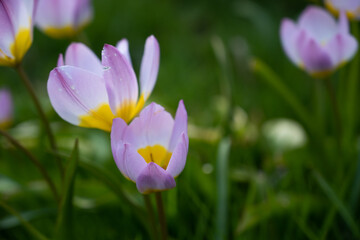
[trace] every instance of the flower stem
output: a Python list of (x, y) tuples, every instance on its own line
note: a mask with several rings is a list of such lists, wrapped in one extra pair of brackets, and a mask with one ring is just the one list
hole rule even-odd
[(338, 105), (335, 91), (332, 84), (331, 83), (330, 79), (324, 79), (324, 83), (328, 93), (330, 99), (332, 110), (334, 117), (336, 131), (337, 137), (336, 136), (337, 143), (339, 150), (341, 147), (341, 140), (342, 134), (341, 123), (341, 119)]
[(158, 213), (160, 225), (161, 233), (161, 240), (167, 240), (167, 229), (166, 218), (164, 210), (163, 202), (162, 199), (161, 192), (156, 192), (155, 194), (157, 209), (158, 209)]
[[(49, 139), (50, 144), (53, 151), (57, 152), (57, 147), (54, 136), (50, 127), (50, 125), (45, 114), (37, 97), (34, 89), (32, 85), (21, 64), (20, 64), (15, 67), (16, 71), (20, 77), (32, 99), (40, 117), (41, 121), (42, 121)], [(64, 176), (64, 172), (62, 164), (60, 158), (56, 157), (56, 162), (60, 172), (62, 178), (62, 180)]]
[(37, 158), (29, 151), (15, 139), (6, 132), (0, 129), (0, 134), (4, 136), (7, 140), (17, 148), (23, 152), (31, 161), (38, 169), (43, 176), (55, 198), (56, 202), (59, 203), (59, 196), (57, 192), (56, 188), (53, 182), (48, 174), (46, 170)]
[(147, 194), (145, 194), (143, 195), (146, 208), (148, 212), (148, 220), (151, 226), (149, 228), (151, 236), (153, 240), (157, 240), (158, 238), (158, 233), (155, 222), (156, 224), (155, 216), (151, 203), (150, 196)]

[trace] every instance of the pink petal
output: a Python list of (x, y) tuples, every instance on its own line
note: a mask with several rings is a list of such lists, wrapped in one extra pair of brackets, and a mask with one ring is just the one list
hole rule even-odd
[(326, 52), (315, 40), (311, 39), (309, 39), (305, 44), (303, 49), (301, 52), (301, 56), (305, 66), (305, 68), (308, 72), (312, 74), (324, 72), (329, 71), (331, 71), (334, 67), (335, 66), (330, 57), (329, 53)]
[(110, 105), (112, 110), (116, 116), (118, 109), (125, 105), (135, 105), (137, 101), (138, 97), (138, 86), (136, 76), (131, 66), (124, 56), (114, 47), (110, 45), (105, 44), (102, 54), (102, 63), (105, 69), (103, 73), (109, 98)]
[(166, 171), (167, 172), (173, 176), (174, 178), (178, 176), (183, 170), (185, 166), (188, 152), (188, 148), (189, 140), (186, 132), (183, 132), (181, 135), (176, 147), (172, 155), (167, 168)]
[(101, 63), (97, 56), (85, 45), (81, 43), (71, 43), (67, 49), (65, 56), (65, 64), (68, 65), (78, 67), (87, 70), (96, 74), (100, 76), (102, 76), (103, 70), (102, 64)]
[(187, 122), (188, 118), (184, 103), (182, 99), (179, 103), (175, 118), (174, 126), (173, 128), (171, 137), (168, 149), (171, 153), (173, 151), (178, 143), (181, 139), (181, 135), (184, 133), (187, 133), (188, 129), (186, 128), (188, 127)]
[(164, 110), (164, 108), (157, 104), (152, 103), (142, 110), (139, 117), (135, 118), (130, 124), (125, 136), (125, 140), (131, 144), (137, 149), (158, 144), (166, 148), (168, 147), (172, 131), (174, 125), (174, 121), (172, 117), (169, 113)]
[(45, 30), (50, 27), (55, 28), (61, 28), (69, 26), (75, 29), (83, 25), (87, 22), (92, 18), (92, 9), (89, 0), (38, 0), (36, 12), (36, 23), (41, 29)]
[(48, 88), (48, 92), (52, 105), (57, 113), (65, 120), (73, 124), (78, 125), (79, 123), (79, 117), (87, 114), (92, 110), (97, 109), (99, 106), (108, 102), (105, 87), (101, 77), (88, 71), (72, 66), (61, 66), (63, 67), (58, 67), (51, 71), (49, 77), (47, 86)]
[(335, 65), (340, 65), (340, 64), (349, 60), (354, 56), (357, 50), (358, 44), (355, 38), (352, 36), (348, 34), (338, 34), (328, 43), (326, 47), (326, 51), (328, 52), (331, 57), (332, 61)]
[(121, 144), (117, 146), (116, 147), (116, 153), (114, 156), (115, 161), (117, 165), (117, 166), (123, 175), (133, 181), (136, 182), (137, 179), (140, 173), (145, 169), (147, 165), (145, 161), (137, 151), (129, 144)]
[(114, 158), (115, 158), (117, 146), (124, 144), (124, 142), (123, 138), (128, 126), (127, 125), (123, 119), (119, 118), (114, 118), (113, 121), (111, 132), (111, 145), (112, 151)]
[(14, 57), (10, 50), (10, 45), (14, 42), (15, 38), (19, 32), (20, 29), (29, 29), (32, 38), (32, 20), (33, 0), (30, 0), (26, 2), (22, 0), (12, 0), (8, 1), (2, 0), (0, 2), (0, 50), (6, 55), (10, 57)]
[(143, 95), (144, 93), (144, 97), (145, 101), (148, 98), (152, 91), (154, 87), (157, 78), (159, 67), (160, 55), (160, 51), (159, 44), (157, 40), (154, 36), (149, 36), (151, 37), (148, 37), (145, 44), (145, 48), (141, 64), (140, 75), (140, 79), (141, 91)]
[(298, 22), (298, 26), (302, 29), (306, 29), (308, 34), (319, 42), (325, 42), (332, 38), (338, 31), (338, 25), (333, 17), (325, 10), (319, 7), (313, 6), (308, 6), (303, 12), (300, 17)]
[(62, 54), (59, 54), (58, 60), (57, 63), (57, 67), (64, 66), (65, 64), (64, 63), (64, 59)]
[(119, 52), (125, 56), (131, 66), (132, 66), (132, 63), (129, 51), (129, 46), (128, 41), (127, 39), (123, 39), (121, 40), (117, 43), (116, 47), (119, 51)]
[(173, 177), (163, 169), (153, 162), (151, 162), (147, 164), (147, 165), (142, 171), (139, 175), (136, 181), (136, 184), (138, 189), (140, 193), (145, 194), (161, 191), (167, 190), (175, 187), (176, 183)]
[(298, 65), (302, 62), (301, 61), (297, 47), (296, 41), (301, 33), (297, 28), (293, 21), (292, 21), (288, 19), (284, 19), (281, 24), (281, 28), (280, 33), (281, 41), (286, 54), (291, 60), (294, 64)]

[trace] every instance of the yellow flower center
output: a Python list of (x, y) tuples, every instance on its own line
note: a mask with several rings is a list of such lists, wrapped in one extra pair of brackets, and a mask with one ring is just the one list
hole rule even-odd
[(164, 147), (158, 144), (157, 144), (153, 146), (149, 146), (142, 148), (138, 149), (137, 151), (144, 159), (147, 163), (152, 162), (156, 163), (157, 164), (161, 167), (166, 170), (172, 155), (172, 153), (167, 151)]

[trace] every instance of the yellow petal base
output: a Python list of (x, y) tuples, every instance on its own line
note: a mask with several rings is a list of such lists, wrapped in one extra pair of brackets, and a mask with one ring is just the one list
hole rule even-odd
[[(360, 8), (358, 8), (353, 11), (346, 11), (346, 14), (350, 21), (351, 20), (356, 20), (356, 17), (359, 16), (360, 12)], [(325, 5), (328, 10), (334, 15), (337, 16), (339, 15), (339, 13), (338, 9), (335, 8), (330, 2), (331, 1), (325, 1)]]
[(12, 67), (20, 63), (26, 53), (30, 47), (32, 42), (32, 38), (30, 30), (25, 28), (21, 28), (23, 29), (20, 29), (16, 37), (15, 36), (15, 41), (11, 44), (10, 49), (10, 51), (14, 57), (6, 56), (3, 51), (0, 50), (5, 56), (1, 57), (0, 60), (0, 65)]
[(164, 169), (166, 170), (167, 167), (169, 163), (172, 153), (167, 151), (164, 147), (158, 144), (157, 144), (153, 146), (148, 146), (144, 148), (138, 149), (137, 151), (144, 159), (147, 163), (152, 162), (156, 163), (158, 165)]
[(95, 110), (91, 110), (87, 115), (80, 116), (79, 121), (79, 126), (83, 127), (92, 128), (97, 128), (106, 131), (110, 132), (112, 124), (113, 119), (118, 117), (123, 119), (127, 124), (140, 112), (144, 105), (145, 101), (142, 94), (137, 104), (132, 102), (124, 104), (117, 110), (116, 117), (112, 112), (110, 106), (107, 104), (103, 104)]
[(10, 120), (6, 120), (8, 121), (4, 121), (0, 122), (0, 129), (6, 130), (4, 129), (6, 129), (11, 125), (12, 121)]
[(62, 38), (70, 38), (74, 37), (77, 33), (78, 31), (71, 26), (72, 25), (68, 25), (60, 28), (53, 27), (49, 27), (45, 29), (44, 30), (45, 34), (49, 35), (51, 37), (59, 39)]
[(81, 116), (79, 120), (80, 120), (79, 126), (84, 127), (93, 128), (97, 128), (106, 131), (110, 132), (111, 131), (112, 121), (115, 117), (112, 112), (109, 105), (108, 104), (104, 104), (95, 110), (91, 110), (89, 114), (87, 115)]
[(123, 103), (121, 107), (118, 108), (116, 117), (122, 118), (126, 123), (128, 123), (136, 116), (137, 116), (143, 107), (145, 102), (143, 95), (141, 95), (137, 103), (136, 104), (133, 102), (127, 103)]

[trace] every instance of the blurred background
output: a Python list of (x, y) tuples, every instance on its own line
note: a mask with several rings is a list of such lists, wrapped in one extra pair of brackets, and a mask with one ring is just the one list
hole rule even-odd
[[(332, 178), (338, 169), (356, 169), (356, 158), (349, 160), (353, 164), (345, 166), (337, 159), (326, 162), (317, 155), (306, 131), (289, 105), (267, 84), (252, 72), (251, 63), (255, 57), (267, 63), (310, 111), (317, 111), (313, 103), (315, 93), (324, 99), (323, 115), (326, 128), (331, 132), (331, 121), (326, 121), (329, 110), (326, 101), (326, 95), (308, 75), (293, 65), (285, 55), (280, 43), (279, 30), (281, 19), (285, 17), (295, 19), (305, 7), (315, 1), (217, 0), (150, 1), (140, 0), (93, 0), (94, 18), (79, 39), (69, 40), (53, 40), (38, 30), (34, 30), (34, 41), (24, 60), (24, 68), (29, 74), (54, 129), (60, 150), (65, 155), (69, 155), (73, 147), (75, 138), (79, 139), (81, 161), (101, 166), (115, 178), (113, 184), (120, 184), (126, 196), (120, 196), (85, 168), (79, 169), (75, 187), (75, 213), (74, 226), (77, 239), (149, 239), (145, 221), (134, 213), (134, 207), (129, 207), (129, 201), (136, 206), (143, 206), (143, 200), (133, 183), (126, 180), (117, 169), (111, 154), (109, 134), (95, 129), (87, 129), (73, 126), (62, 120), (53, 110), (47, 94), (46, 85), (49, 72), (55, 67), (59, 53), (64, 53), (71, 41), (83, 41), (100, 57), (104, 43), (115, 45), (122, 37), (129, 40), (131, 57), (135, 70), (138, 74), (146, 37), (152, 34), (159, 40), (161, 52), (160, 69), (156, 85), (148, 103), (154, 101), (162, 105), (174, 116), (180, 98), (184, 100), (189, 116), (190, 147), (185, 169), (177, 179), (177, 187), (163, 194), (166, 207), (170, 239), (355, 239), (353, 232), (326, 193), (314, 178), (308, 166), (316, 165), (334, 189), (341, 189), (342, 174)], [(0, 138), (0, 195), (29, 221), (46, 235), (52, 235), (57, 210), (40, 175), (22, 153)], [(8, 68), (0, 67), (0, 87), (8, 87), (13, 94), (15, 108), (14, 121), (9, 132), (41, 159), (54, 178), (58, 178), (52, 154), (48, 149), (48, 143), (33, 105), (15, 72)], [(15, 218), (0, 209), (0, 239), (32, 239)], [(359, 205), (357, 200), (350, 212), (359, 223)], [(334, 145), (334, 138), (325, 138), (329, 156)], [(223, 160), (221, 152), (231, 145), (228, 158)], [(334, 85), (338, 83), (339, 73), (333, 76)], [(345, 201), (350, 200), (350, 195), (340, 196)]]

